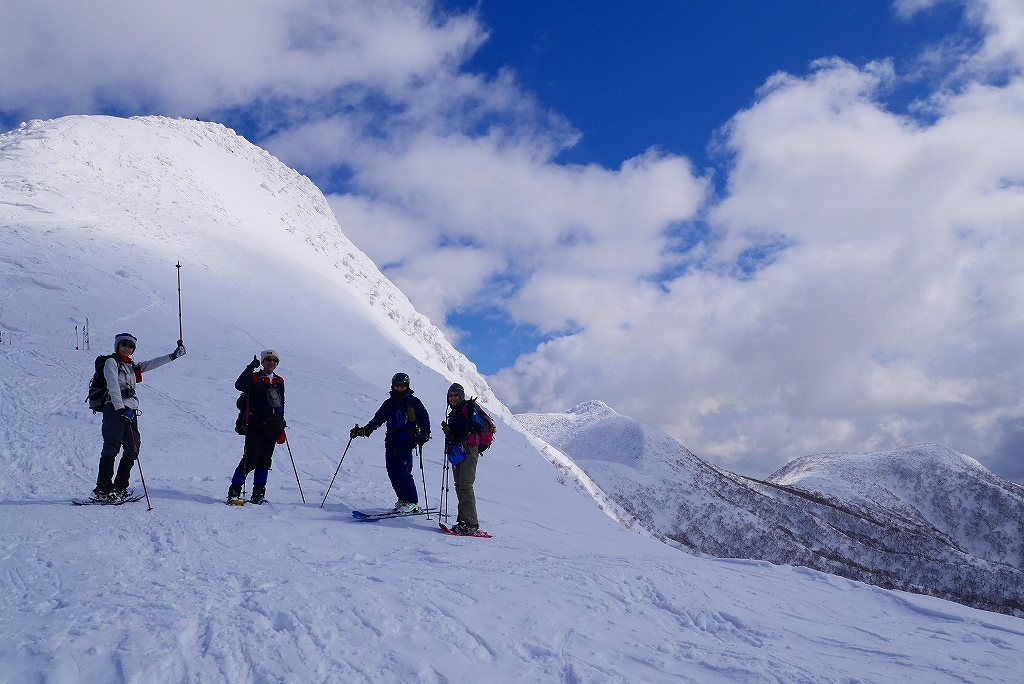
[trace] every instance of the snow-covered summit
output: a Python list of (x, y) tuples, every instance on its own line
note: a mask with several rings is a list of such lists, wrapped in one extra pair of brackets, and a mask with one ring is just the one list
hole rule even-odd
[(1019, 614), (1023, 612), (1024, 488), (995, 476), (973, 459), (936, 444), (868, 454), (828, 454), (798, 458), (763, 482), (735, 475), (702, 461), (665, 433), (618, 414), (601, 402), (588, 402), (559, 414), (517, 414), (520, 424), (570, 457), (625, 513), (626, 522), (641, 526), (659, 537), (692, 550), (721, 557), (748, 558), (809, 567), (884, 586), (930, 593), (977, 606)]
[(767, 482), (828, 499), (839, 505), (868, 512), (879, 511), (892, 518), (933, 527), (971, 555), (1024, 570), (1024, 487), (998, 477), (972, 458), (941, 445), (925, 444), (896, 450), (864, 453), (827, 453), (795, 459), (767, 478)]
[[(465, 386), (487, 406), (507, 418), (509, 414), (499, 403), (474, 365), (450, 345), (444, 337), (343, 233), (323, 195), (311, 181), (221, 124), (159, 117), (72, 116), (50, 121), (32, 121), (0, 137), (0, 190), (6, 223), (45, 227), (48, 240), (59, 240), (76, 252), (83, 271), (95, 267), (91, 247), (122, 263), (115, 271), (131, 282), (145, 254), (165, 268), (179, 260), (183, 263), (187, 297), (217, 298), (216, 286), (197, 292), (194, 269), (203, 269), (214, 278), (243, 279), (247, 274), (231, 272), (239, 262), (265, 274), (248, 286), (253, 299), (237, 304), (256, 308), (269, 291), (280, 293), (288, 277), (319, 279), (326, 297), (348, 299), (424, 365)], [(68, 321), (82, 322), (92, 313), (95, 322), (99, 313), (69, 301), (56, 329), (39, 327), (16, 331), (28, 335), (66, 335)], [(21, 264), (24, 278), (43, 278), (56, 292), (66, 288), (57, 273), (47, 274)], [(14, 228), (8, 238), (18, 242), (34, 239), (28, 232)], [(350, 365), (369, 376), (385, 369), (364, 368), (357, 362)], [(151, 300), (171, 294), (145, 293)], [(22, 251), (9, 244), (11, 257)], [(117, 247), (102, 246), (110, 239)]]

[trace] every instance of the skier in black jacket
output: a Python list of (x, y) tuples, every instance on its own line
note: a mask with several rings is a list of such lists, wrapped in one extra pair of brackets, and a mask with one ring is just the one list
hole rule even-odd
[(394, 508), (395, 512), (412, 513), (419, 511), (417, 487), (412, 476), (413, 460), (413, 447), (421, 446), (430, 439), (430, 423), (426, 409), (410, 388), (410, 377), (404, 373), (396, 373), (392, 379), (392, 387), (389, 399), (385, 400), (369, 423), (363, 427), (355, 427), (350, 432), (351, 439), (360, 436), (367, 437), (377, 428), (386, 423), (385, 450), (387, 472), (398, 499)]
[[(275, 445), (284, 442), (284, 429), (286, 425), (284, 414), (285, 388), (283, 378), (275, 373), (281, 357), (275, 350), (265, 350), (249, 364), (236, 381), (235, 388), (246, 395), (246, 407), (244, 413), (245, 439), (244, 454), (234, 472), (228, 494), (228, 503), (239, 500), (249, 471), (255, 471), (250, 503), (261, 504), (265, 502), (265, 490)], [(262, 363), (263, 369), (256, 373), (256, 368)]]

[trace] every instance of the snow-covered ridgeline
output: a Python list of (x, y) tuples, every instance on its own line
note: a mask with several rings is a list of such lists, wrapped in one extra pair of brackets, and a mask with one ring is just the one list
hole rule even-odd
[(520, 424), (567, 454), (624, 512), (657, 536), (673, 540), (693, 551), (721, 557), (750, 558), (814, 568), (886, 587), (933, 594), (981, 608), (1023, 614), (1024, 568), (1022, 544), (1024, 537), (1024, 497), (1020, 486), (1002, 480), (968, 457), (935, 444), (870, 454), (830, 454), (797, 459), (764, 482), (732, 474), (703, 461), (663, 432), (619, 415), (601, 402), (587, 402), (560, 414), (518, 414)]
[[(321, 192), (306, 178), (220, 124), (158, 117), (117, 118), (80, 116), (51, 121), (32, 121), (0, 137), (0, 181), (8, 221), (36, 223), (51, 218), (78, 220), (83, 231), (132, 232), (133, 238), (175, 257), (182, 256), (186, 267), (203, 263), (201, 248), (189, 244), (193, 227), (216, 227), (218, 241), (263, 247), (265, 259), (289, 256), (362, 301), (382, 328), (386, 329), (415, 357), (450, 380), (462, 383), (497, 415), (508, 421), (510, 413), (495, 397), (473, 363), (452, 347), (445, 338), (343, 233)], [(322, 259), (310, 259), (304, 246), (311, 246)], [(286, 234), (298, 241), (289, 245)]]

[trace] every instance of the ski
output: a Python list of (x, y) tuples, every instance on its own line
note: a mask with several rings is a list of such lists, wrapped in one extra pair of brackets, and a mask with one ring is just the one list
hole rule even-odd
[(439, 523), (440, 530), (444, 533), (454, 536), (487, 538), (492, 538), (492, 535), (482, 530), (478, 530), (472, 534), (468, 535), (461, 535), (454, 531), (446, 525), (442, 523)]
[(356, 510), (352, 511), (352, 515), (356, 520), (365, 521), (373, 521), (377, 520), (411, 516), (426, 515), (437, 513), (437, 509), (432, 509), (428, 510), (421, 510), (409, 513), (402, 513), (393, 511), (379, 512), (365, 512)]
[(145, 495), (136, 495), (122, 500), (113, 502), (109, 501), (101, 501), (92, 499), (80, 500), (72, 500), (72, 504), (79, 506), (92, 505), (115, 506), (121, 505), (127, 503), (136, 502), (143, 499)]

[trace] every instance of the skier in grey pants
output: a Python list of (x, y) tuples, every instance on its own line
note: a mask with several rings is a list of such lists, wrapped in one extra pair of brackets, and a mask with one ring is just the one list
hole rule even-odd
[[(115, 337), (115, 354), (105, 361), (103, 370), (108, 396), (103, 408), (102, 434), (103, 440), (96, 486), (93, 492), (93, 499), (106, 502), (115, 502), (127, 498), (131, 472), (137, 457), (141, 440), (138, 429), (137, 412), (139, 403), (136, 393), (136, 383), (141, 382), (143, 372), (160, 367), (184, 355), (186, 350), (180, 340), (174, 352), (146, 361), (135, 363), (131, 357), (135, 350), (138, 339), (128, 333), (121, 333)], [(118, 452), (124, 450), (114, 478), (114, 465)]]
[(477, 465), (479, 458), (479, 446), (472, 431), (466, 405), (464, 388), (461, 384), (455, 383), (448, 389), (447, 398), (450, 412), (441, 426), (445, 436), (445, 454), (451, 461), (451, 454), (456, 447), (462, 446), (466, 457), (453, 465), (452, 471), (458, 503), (457, 523), (453, 526), (452, 531), (461, 535), (471, 535), (479, 529), (479, 524), (474, 487)]

